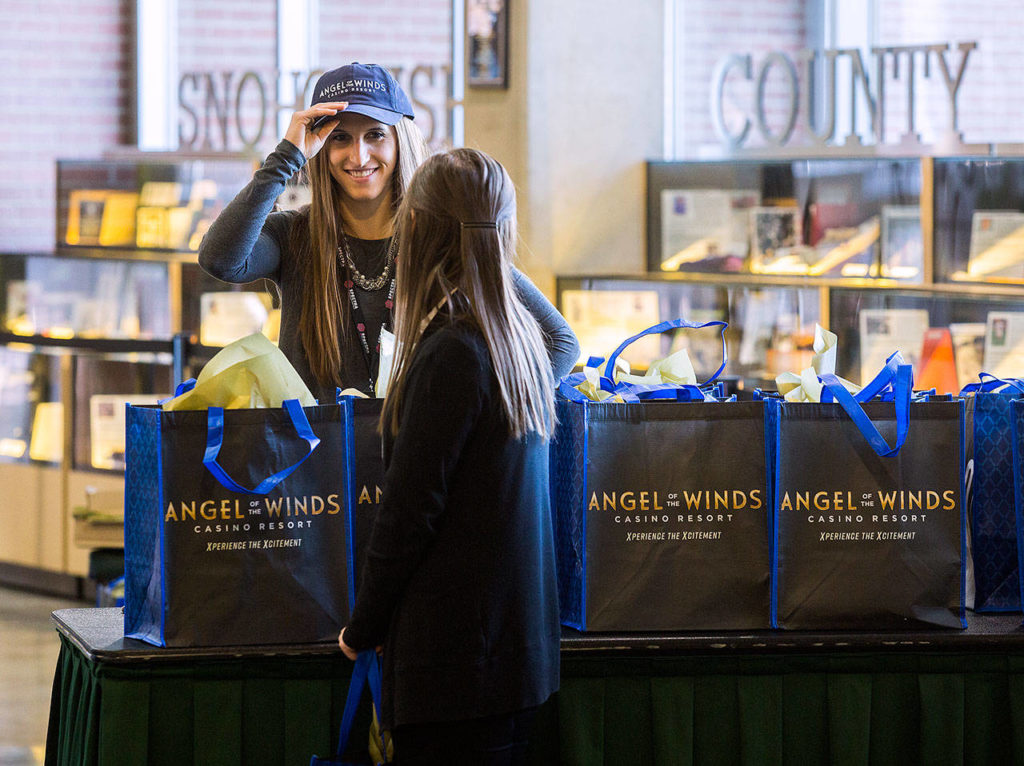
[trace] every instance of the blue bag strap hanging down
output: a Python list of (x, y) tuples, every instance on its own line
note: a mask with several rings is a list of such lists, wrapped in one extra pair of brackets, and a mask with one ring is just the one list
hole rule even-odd
[(895, 444), (890, 446), (864, 411), (862, 405), (845, 387), (835, 375), (827, 374), (820, 377), (821, 381), (851, 418), (877, 454), (882, 457), (896, 456), (903, 445), (909, 430), (910, 410), (913, 382), (912, 366), (903, 364), (898, 366), (893, 386), (896, 417), (896, 433)]
[(222, 485), (229, 490), (252, 495), (265, 495), (286, 478), (313, 453), (321, 441), (312, 430), (301, 405), (296, 398), (282, 402), (299, 437), (307, 442), (309, 450), (302, 458), (295, 463), (278, 471), (265, 479), (252, 489), (245, 488), (232, 479), (217, 462), (224, 438), (224, 408), (212, 406), (208, 408), (208, 421), (207, 444), (202, 463)]
[[(354, 664), (340, 726), (337, 748), (334, 757), (329, 758), (311, 757), (309, 766), (326, 766), (330, 764), (342, 764), (342, 758), (347, 746), (356, 714), (365, 686), (369, 686), (378, 722), (381, 714), (381, 694), (382, 684), (379, 658), (374, 650), (368, 650), (359, 653)], [(386, 752), (384, 742), (379, 739), (378, 744), (381, 753)]]
[(704, 323), (698, 323), (679, 318), (672, 320), (667, 320), (648, 328), (624, 341), (609, 357), (606, 363), (603, 379), (614, 380), (615, 363), (622, 352), (635, 341), (648, 335), (662, 333), (672, 329), (684, 328), (689, 329), (701, 329), (711, 327), (721, 327), (722, 353), (722, 362), (716, 371), (705, 381), (699, 385), (703, 386), (716, 380), (723, 371), (728, 361), (728, 356), (725, 336), (726, 322), (717, 320)]

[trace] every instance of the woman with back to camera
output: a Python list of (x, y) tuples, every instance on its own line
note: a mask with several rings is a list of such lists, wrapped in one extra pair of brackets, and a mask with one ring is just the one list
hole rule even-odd
[[(379, 339), (382, 328), (391, 328), (398, 243), (393, 234), (395, 215), (414, 171), (428, 154), (407, 96), (385, 68), (354, 63), (322, 74), (313, 90), (311, 108), (294, 112), (284, 137), (251, 180), (218, 217), (208, 231), (199, 250), (199, 263), (212, 277), (238, 284), (268, 277), (280, 287), (282, 308), (279, 345), (320, 402), (333, 402), (336, 388), (356, 388), (372, 396), (379, 365)], [(541, 325), (557, 376), (570, 371), (580, 352), (574, 334), (558, 312), (526, 277), (516, 270), (512, 275), (519, 295)], [(300, 211), (272, 211), (289, 178), (306, 165), (312, 194), (312, 204)]]
[(398, 764), (522, 764), (534, 710), (559, 688), (559, 619), (548, 489), (548, 440), (554, 428), (554, 376), (538, 324), (519, 297), (511, 261), (516, 243), (515, 189), (501, 165), (480, 151), (457, 149), (430, 157), (411, 180), (399, 218), (400, 251), (397, 308), (398, 356), (381, 417), (387, 467), (381, 505), (374, 524), (350, 622), (338, 639), (347, 657), (383, 645), (383, 727), (391, 731)]

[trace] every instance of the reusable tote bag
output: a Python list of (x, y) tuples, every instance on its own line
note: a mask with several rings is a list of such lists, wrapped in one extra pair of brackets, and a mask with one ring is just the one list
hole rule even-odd
[(1014, 475), (1011, 401), (1024, 395), (1024, 382), (1016, 380), (1002, 380), (982, 372), (979, 382), (966, 385), (960, 394), (965, 396), (969, 439), (968, 459), (973, 460), (973, 476), (970, 499), (970, 517), (975, 583), (975, 610), (979, 612), (1000, 612), (1021, 611), (1020, 569), (1018, 563), (1018, 538), (1014, 496)]
[[(552, 494), (562, 623), (590, 631), (631, 631), (768, 628), (769, 616), (769, 544), (764, 439), (764, 405), (760, 402), (705, 402), (700, 391), (693, 387), (701, 401), (640, 400), (624, 403), (558, 400), (559, 423), (552, 447)], [(620, 350), (638, 337), (672, 327), (701, 327), (676, 319), (628, 339), (608, 360), (608, 374)], [(672, 395), (671, 389), (660, 388), (655, 396)]]
[(348, 618), (348, 542), (340, 406), (324, 405), (303, 408), (293, 399), (280, 408), (163, 411), (159, 408), (127, 406), (125, 635), (155, 644), (177, 647), (334, 641)]
[[(775, 473), (772, 626), (787, 629), (902, 629), (929, 626), (965, 628), (963, 600), (964, 513), (963, 496), (963, 401), (912, 401), (912, 372), (908, 364), (889, 369), (888, 393), (894, 401), (857, 401), (832, 374), (820, 378), (837, 403), (791, 403), (776, 399), (768, 400), (768, 425)], [(872, 399), (879, 389), (872, 384), (859, 397)]]

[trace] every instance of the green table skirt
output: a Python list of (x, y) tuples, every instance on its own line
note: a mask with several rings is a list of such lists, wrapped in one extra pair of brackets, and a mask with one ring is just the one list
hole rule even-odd
[[(616, 653), (563, 652), (563, 688), (539, 713), (530, 762), (538, 764), (708, 765), (729, 764), (812, 766), (816, 764), (1024, 764), (1024, 654), (893, 651), (766, 654), (624, 656)], [(63, 636), (54, 685), (46, 764), (175, 765), (308, 764), (311, 754), (331, 754), (346, 695), (350, 664), (340, 656), (205, 659), (191, 662), (117, 664), (91, 661)]]

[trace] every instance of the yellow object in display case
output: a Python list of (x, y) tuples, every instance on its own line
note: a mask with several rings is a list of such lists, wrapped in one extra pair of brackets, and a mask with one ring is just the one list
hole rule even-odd
[(135, 242), (136, 211), (139, 195), (134, 192), (124, 192), (112, 191), (107, 194), (104, 204), (100, 228), (98, 245), (107, 247), (130, 246)]

